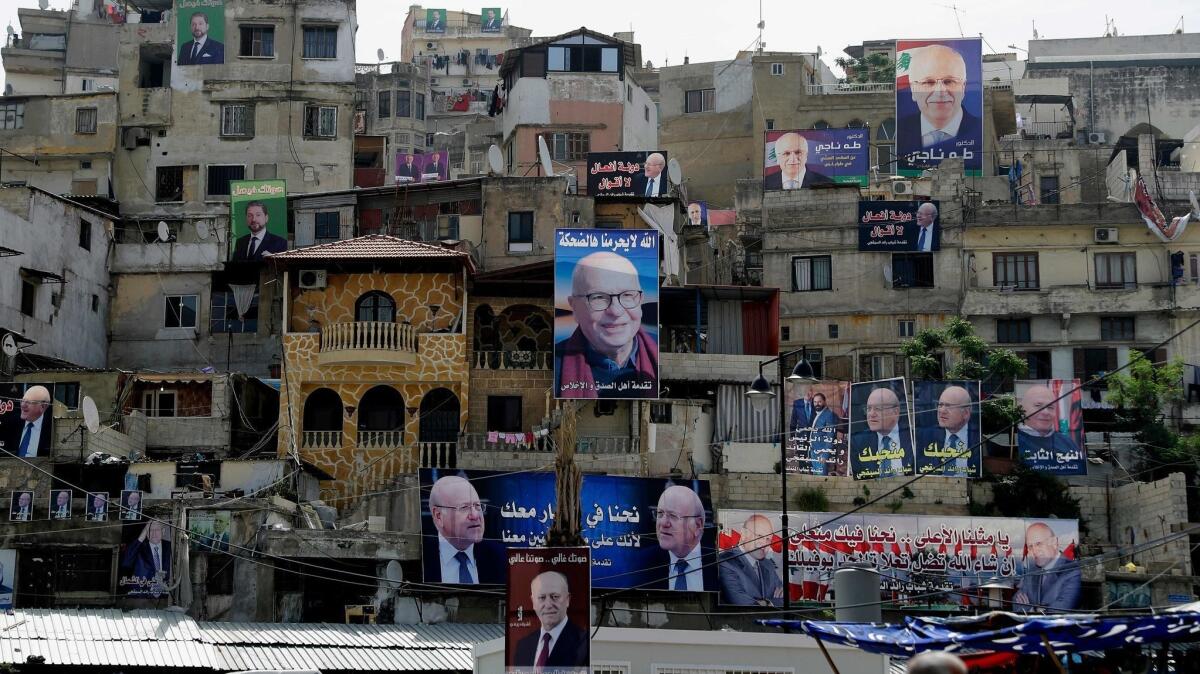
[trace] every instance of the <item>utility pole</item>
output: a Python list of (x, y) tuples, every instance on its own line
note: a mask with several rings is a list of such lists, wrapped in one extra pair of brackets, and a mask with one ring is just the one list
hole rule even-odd
[(555, 466), (556, 478), (556, 503), (555, 520), (549, 532), (547, 544), (552, 547), (571, 547), (584, 545), (580, 530), (582, 473), (575, 461), (575, 453), (577, 442), (577, 413), (583, 403), (571, 400), (560, 403), (561, 421), (557, 429), (557, 442)]

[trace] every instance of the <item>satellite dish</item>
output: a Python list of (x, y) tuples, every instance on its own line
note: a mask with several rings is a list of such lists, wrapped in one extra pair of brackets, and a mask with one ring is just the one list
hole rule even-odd
[(384, 50), (380, 48), (380, 49), (377, 50), (377, 57), (378, 61), (382, 62), (385, 58), (385, 54)]
[(538, 151), (542, 169), (546, 176), (551, 177), (555, 176), (553, 169), (552, 162), (547, 145), (543, 136), (538, 136)]
[(8, 35), (12, 35), (16, 32), (15, 31), (11, 23), (9, 23), (6, 30)]
[(2, 343), (0, 343), (0, 349), (6, 357), (14, 357), (18, 353), (18, 349), (15, 338), (12, 334), (6, 334), (3, 339)]
[(210, 234), (209, 226), (206, 221), (200, 220), (195, 223), (195, 227), (197, 236), (200, 240), (207, 240)]
[(403, 580), (403, 573), (402, 568), (399, 562), (395, 560), (391, 560), (386, 564), (384, 572), (387, 581), (391, 589), (397, 589)]
[(668, 163), (667, 168), (669, 181), (674, 185), (679, 185), (682, 180), (682, 170), (679, 161), (675, 158), (671, 158)]
[(39, 0), (39, 8), (43, 10), (45, 10), (49, 8), (49, 0)]
[(487, 152), (487, 158), (490, 169), (493, 174), (504, 175), (504, 170), (503, 157), (500, 148), (496, 145), (492, 143)]
[(158, 237), (161, 242), (168, 242), (170, 239), (170, 230), (168, 224), (164, 221), (160, 221), (157, 226), (157, 231)]
[(94, 400), (89, 396), (84, 396), (82, 403), (82, 408), (85, 424), (89, 432), (93, 434), (97, 433), (100, 427), (99, 414)]

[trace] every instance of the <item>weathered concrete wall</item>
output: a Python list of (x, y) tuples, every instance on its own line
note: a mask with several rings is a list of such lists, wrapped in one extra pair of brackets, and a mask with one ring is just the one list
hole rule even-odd
[[(30, 159), (26, 161), (8, 155), (2, 163), (3, 171), (0, 177), (4, 182), (23, 181), (56, 194), (89, 193), (104, 195), (109, 193), (113, 153), (118, 137), (116, 94), (111, 92), (92, 92), (67, 95), (41, 96), (15, 101), (25, 104), (22, 128), (0, 130), (0, 142), (7, 151)], [(82, 109), (95, 109), (95, 128), (93, 133), (80, 133), (77, 124), (77, 112)], [(84, 185), (95, 180), (95, 189)]]
[[(909, 487), (914, 496), (907, 500), (898, 493), (866, 508), (864, 512), (882, 513), (968, 515), (967, 480), (960, 478), (921, 479)], [(701, 476), (710, 479), (713, 500), (720, 508), (745, 509), (780, 510), (781, 481), (779, 474), (732, 473)], [(854, 499), (860, 497), (870, 501), (905, 482), (905, 478), (892, 478), (860, 482), (845, 478), (826, 477), (788, 474), (789, 511), (794, 507), (796, 496), (801, 490), (820, 489), (829, 500), (831, 510), (838, 511), (854, 507)], [(892, 509), (896, 503), (900, 504), (897, 510)]]
[[(481, 252), (482, 270), (490, 271), (550, 260), (553, 258), (555, 228), (571, 226), (567, 210), (566, 181), (563, 177), (542, 178), (492, 177), (483, 180), (483, 227), (482, 240), (475, 242)], [(508, 222), (509, 212), (533, 211), (533, 245), (531, 251), (509, 251)], [(590, 225), (581, 223), (582, 228)]]

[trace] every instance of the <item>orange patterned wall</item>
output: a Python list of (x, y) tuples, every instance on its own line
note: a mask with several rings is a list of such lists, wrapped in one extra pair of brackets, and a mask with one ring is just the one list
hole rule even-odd
[[(297, 332), (309, 331), (312, 320), (320, 326), (355, 321), (355, 305), (358, 298), (369, 291), (381, 291), (390, 295), (395, 302), (398, 322), (409, 322), (416, 326), (419, 332), (448, 329), (459, 314), (465, 300), (461, 274), (456, 273), (429, 273), (329, 274), (327, 288), (313, 290), (291, 289), (292, 297), (289, 309), (289, 330)], [(441, 306), (436, 316), (431, 316), (430, 305)]]

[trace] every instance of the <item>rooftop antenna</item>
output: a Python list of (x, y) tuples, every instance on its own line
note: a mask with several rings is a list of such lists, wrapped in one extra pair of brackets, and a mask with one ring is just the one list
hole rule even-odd
[(1173, 32), (1176, 34), (1181, 34), (1185, 32), (1184, 17), (1185, 16), (1181, 15), (1175, 27)]
[(951, 5), (939, 5), (943, 7), (950, 9), (954, 12), (957, 26), (961, 37), (965, 37), (965, 35), (962, 28), (961, 21), (959, 14), (960, 10), (955, 3)]
[(762, 5), (762, 0), (759, 0), (759, 20), (757, 24), (758, 32), (757, 49), (760, 53), (764, 50), (763, 36), (763, 31), (765, 27), (765, 22), (763, 18)]
[(377, 56), (378, 62), (382, 63), (385, 58), (385, 51), (380, 47), (377, 51)]
[(1039, 39), (1038, 30), (1037, 32), (1036, 26), (1036, 22), (1034, 19), (1032, 22), (1031, 20), (1032, 28), (1033, 39)]

